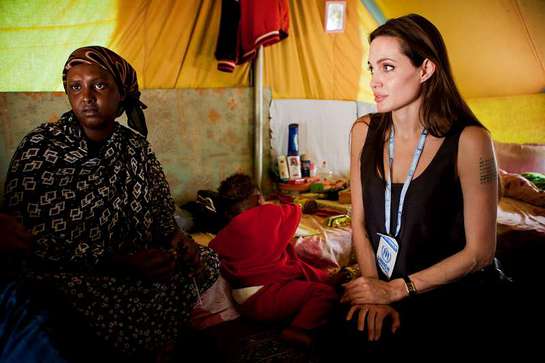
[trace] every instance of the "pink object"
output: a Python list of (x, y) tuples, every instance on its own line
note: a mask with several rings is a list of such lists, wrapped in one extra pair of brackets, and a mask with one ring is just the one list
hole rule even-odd
[(309, 264), (318, 267), (330, 270), (334, 270), (349, 264), (351, 249), (352, 249), (351, 232), (351, 228), (347, 227), (323, 228), (320, 234), (298, 238), (295, 244), (295, 250), (299, 257)]
[(503, 186), (503, 191), (504, 197), (513, 198), (530, 204), (538, 207), (545, 208), (545, 192), (541, 191), (531, 182), (519, 174), (513, 173), (508, 173), (501, 169), (500, 170), (500, 174)]
[(539, 144), (519, 144), (495, 142), (495, 149), (499, 167), (500, 168), (510, 173), (535, 172), (545, 173), (545, 145)]
[(201, 303), (198, 303), (193, 309), (191, 317), (191, 324), (194, 329), (201, 330), (216, 325), (223, 322), (233, 320), (239, 317), (239, 314), (235, 308), (235, 305), (231, 296), (231, 289), (227, 281), (220, 275), (216, 282), (207, 290), (201, 295)]

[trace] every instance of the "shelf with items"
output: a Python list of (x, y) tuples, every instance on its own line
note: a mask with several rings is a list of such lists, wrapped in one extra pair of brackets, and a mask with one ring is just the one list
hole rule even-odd
[(318, 194), (320, 198), (326, 199), (337, 200), (339, 192), (347, 188), (347, 180), (340, 178), (333, 181), (327, 180), (321, 180), (317, 177), (311, 177), (307, 178), (303, 178), (292, 180), (285, 182), (277, 182), (278, 190), (283, 193), (314, 193)]
[(291, 181), (287, 183), (277, 183), (277, 191), (274, 197), (282, 203), (295, 203), (301, 205), (305, 214), (317, 214), (323, 217), (327, 217), (343, 215), (350, 215), (351, 208), (350, 201), (350, 192), (347, 186), (347, 181), (344, 179), (339, 179), (334, 182), (321, 183), (317, 178), (308, 178), (297, 181)]

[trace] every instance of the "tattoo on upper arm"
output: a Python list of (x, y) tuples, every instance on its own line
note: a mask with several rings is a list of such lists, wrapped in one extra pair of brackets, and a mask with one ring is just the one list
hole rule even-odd
[(494, 158), (485, 159), (481, 158), (480, 159), (479, 163), (480, 175), (480, 183), (483, 184), (489, 183), (495, 181), (497, 178), (497, 174), (495, 162)]

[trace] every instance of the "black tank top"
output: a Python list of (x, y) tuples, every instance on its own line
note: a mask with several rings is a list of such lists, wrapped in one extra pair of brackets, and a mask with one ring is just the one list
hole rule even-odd
[[(406, 195), (401, 220), (400, 234), (396, 239), (400, 246), (391, 279), (410, 274), (428, 267), (465, 248), (465, 233), (463, 213), (463, 199), (460, 181), (456, 171), (458, 142), (461, 130), (447, 135), (431, 162), (421, 174), (412, 180)], [(383, 153), (378, 132), (379, 120), (372, 116), (361, 158), (361, 170), (366, 229), (376, 254), (379, 241), (377, 233), (385, 233), (384, 196), (385, 182), (378, 174), (374, 165), (376, 152)], [(397, 212), (403, 183), (393, 183), (392, 188), (391, 215), (391, 230), (394, 234), (397, 224)], [(377, 264), (380, 279), (385, 278)]]

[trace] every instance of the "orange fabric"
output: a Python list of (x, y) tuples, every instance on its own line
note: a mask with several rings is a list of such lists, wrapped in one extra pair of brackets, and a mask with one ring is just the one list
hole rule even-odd
[(118, 17), (118, 24), (111, 43), (112, 49), (121, 54), (135, 67), (139, 76), (142, 88), (203, 88), (248, 86), (250, 64), (239, 67), (232, 73), (228, 74), (217, 71), (214, 53), (219, 26), (221, 1), (209, 0), (187, 0), (181, 1), (167, 0), (155, 1), (133, 0), (120, 0), (118, 13), (123, 15)]
[[(69, 53), (80, 46), (97, 45), (108, 47), (126, 59), (137, 71), (140, 88), (217, 88), (250, 86), (250, 64), (241, 65), (231, 74), (218, 71), (214, 54), (219, 30), (221, 1), (217, 0), (72, 0), (53, 8), (31, 2), (8, 2), (5, 13), (9, 15), (0, 19), (0, 39), (0, 59), (5, 59), (6, 77), (0, 81), (0, 91), (50, 91), (63, 89), (58, 74)], [(344, 33), (324, 33), (324, 0), (286, 0), (289, 4), (289, 36), (264, 50), (265, 86), (272, 88), (274, 98), (353, 99), (371, 100), (366, 69), (367, 33), (375, 26), (359, 0), (348, 0)]]
[[(219, 27), (221, 0), (65, 0), (51, 6), (45, 1), (2, 1), (0, 16), (0, 61), (3, 73), (0, 79), (0, 92), (59, 91), (63, 89), (58, 73), (67, 56), (78, 47), (92, 45), (106, 46), (126, 58), (137, 70), (141, 88), (185, 88), (244, 87), (249, 85), (250, 65), (239, 66), (234, 74), (223, 74), (215, 69), (214, 51)], [(427, 16), (442, 32), (449, 50), (451, 63), (462, 94), (468, 98), (496, 97), (541, 93), (545, 84), (545, 28), (543, 22), (545, 7), (543, 1), (443, 1), (439, 7), (434, 1), (407, 0), (374, 0), (387, 19), (413, 12)], [(377, 26), (359, 0), (348, 0), (345, 33), (325, 34), (324, 29), (324, 0), (290, 0), (290, 34), (286, 40), (265, 49), (266, 86), (272, 87), (274, 98), (357, 99), (371, 102), (367, 66), (367, 34)]]
[[(369, 24), (368, 18), (360, 20), (363, 6), (358, 0), (347, 1), (347, 7), (345, 23), (345, 29), (343, 33), (325, 33), (324, 28), (324, 23), (325, 2), (321, 0), (303, 1), (290, 0), (290, 31), (287, 39), (269, 48), (265, 48), (265, 83), (272, 88), (273, 98), (341, 99), (346, 100), (354, 100), (358, 98), (360, 83), (368, 88), (368, 79), (360, 82), (360, 77), (367, 67), (362, 69), (362, 61), (367, 45), (368, 30), (364, 34), (361, 24), (365, 23)], [(371, 100), (370, 94), (363, 93), (360, 99)]]
[(504, 1), (482, 0), (464, 1), (374, 0), (387, 19), (413, 13), (417, 13), (427, 18), (434, 23), (443, 35), (448, 51), (454, 75), (462, 95), (468, 98), (497, 97), (542, 93), (545, 88), (545, 27), (543, 26), (545, 18), (545, 4), (544, 0), (520, 1)]
[[(236, 68), (233, 73), (217, 72), (214, 54), (219, 28), (221, 1), (207, 0), (163, 1), (119, 0), (118, 23), (110, 44), (111, 48), (125, 57), (137, 70), (142, 88), (196, 88), (249, 86), (250, 64), (245, 64)], [(369, 79), (365, 63), (368, 31), (375, 25), (358, 0), (347, 0), (346, 24), (344, 33), (324, 33), (324, 0), (312, 0), (304, 1), (290, 0), (290, 23), (289, 36), (279, 43), (265, 49), (264, 57), (265, 86), (272, 88), (274, 98), (291, 98), (363, 100), (371, 101), (370, 91), (366, 91)]]

